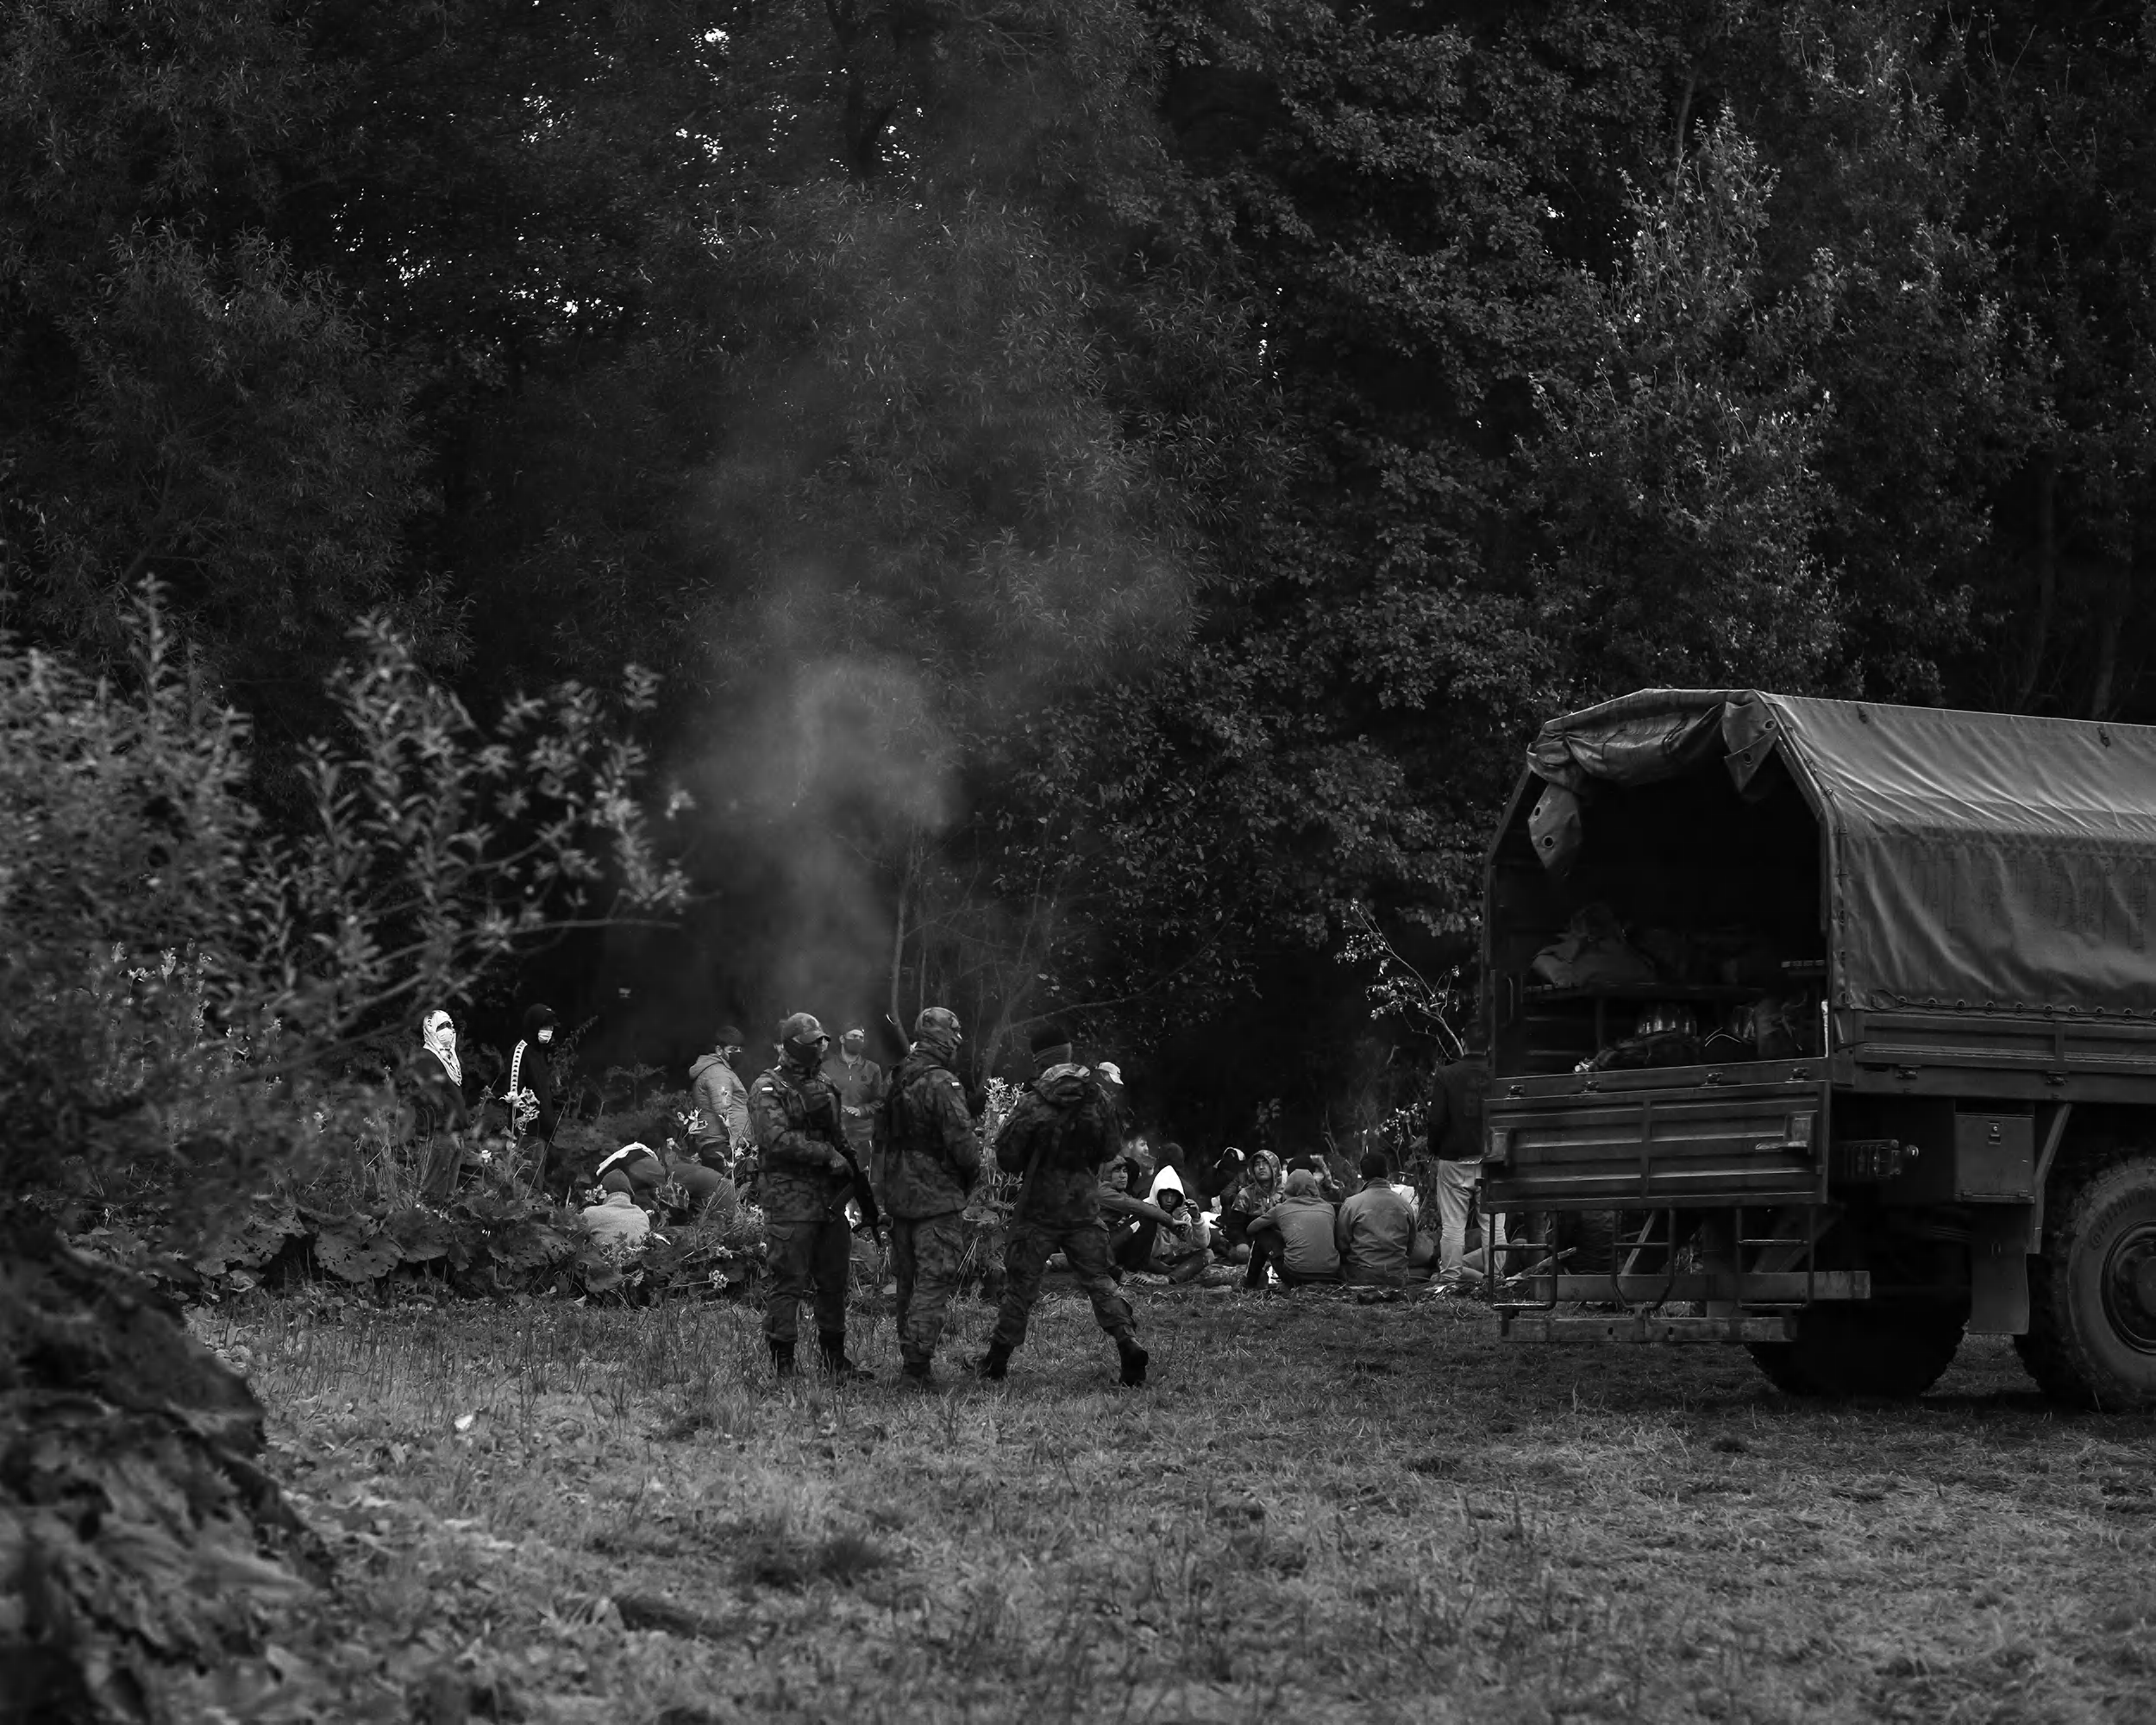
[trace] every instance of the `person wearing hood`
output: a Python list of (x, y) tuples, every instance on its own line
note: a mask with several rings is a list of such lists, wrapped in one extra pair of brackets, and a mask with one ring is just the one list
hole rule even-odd
[(530, 1183), (535, 1190), (545, 1189), (552, 1144), (558, 1121), (558, 1093), (550, 1056), (558, 1032), (558, 1019), (553, 1010), (542, 1003), (529, 1007), (523, 1019), (523, 1036), (514, 1047), (504, 1094), (511, 1109), (511, 1134), (530, 1160)]
[(844, 1151), (837, 1093), (821, 1071), (830, 1040), (814, 1015), (798, 1012), (783, 1019), (778, 1029), (778, 1063), (758, 1077), (749, 1089), (749, 1103), (760, 1163), (759, 1195), (766, 1218), (771, 1287), (766, 1301), (764, 1330), (775, 1371), (782, 1377), (794, 1373), (799, 1308), (804, 1300), (813, 1300), (824, 1367), (835, 1378), (872, 1377), (846, 1355), (846, 1299), (851, 1258), (851, 1231), (845, 1208), (854, 1192), (853, 1166)]
[(1163, 1167), (1153, 1181), (1148, 1201), (1167, 1215), (1167, 1225), (1157, 1233), (1152, 1249), (1150, 1268), (1175, 1283), (1188, 1282), (1200, 1275), (1210, 1259), (1211, 1232), (1208, 1216), (1185, 1193), (1181, 1178), (1172, 1164)]
[(1335, 1208), (1323, 1198), (1317, 1176), (1307, 1170), (1298, 1170), (1286, 1176), (1280, 1198), (1253, 1220), (1250, 1228), (1252, 1251), (1244, 1285), (1249, 1289), (1263, 1289), (1268, 1264), (1276, 1266), (1284, 1285), (1289, 1288), (1312, 1283), (1340, 1282), (1341, 1273)]
[(748, 1101), (748, 1089), (732, 1065), (743, 1051), (743, 1032), (731, 1023), (718, 1027), (713, 1051), (699, 1057), (690, 1067), (690, 1086), (699, 1121), (692, 1147), (703, 1165), (739, 1179), (737, 1162), (753, 1149), (754, 1137)]
[(990, 1382), (1005, 1378), (1011, 1355), (1025, 1340), (1031, 1310), (1039, 1297), (1048, 1258), (1060, 1248), (1089, 1296), (1098, 1324), (1116, 1342), (1124, 1385), (1143, 1386), (1150, 1356), (1137, 1339), (1133, 1311), (1117, 1288), (1100, 1214), (1098, 1182), (1104, 1165), (1122, 1153), (1123, 1136), (1116, 1103), (1106, 1085), (1091, 1069), (1075, 1061), (1068, 1036), (1051, 1031), (1035, 1037), (1034, 1055), (1041, 1071), (1006, 1119), (995, 1147), (1000, 1168), (1018, 1170), (1021, 1182), (1009, 1223), (1005, 1257), (1006, 1286), (996, 1325), (978, 1370)]
[(874, 1120), (874, 1152), (891, 1225), (890, 1250), (897, 1285), (894, 1320), (907, 1380), (922, 1388), (933, 1387), (932, 1359), (960, 1281), (966, 1247), (962, 1214), (981, 1174), (981, 1153), (978, 1135), (953, 1065), (963, 1035), (957, 1015), (944, 1007), (931, 1006), (918, 1016), (911, 1051), (899, 1065)]
[(443, 1203), (454, 1195), (465, 1156), (464, 1136), (470, 1124), (454, 1022), (446, 1010), (436, 1009), (423, 1019), (421, 1046), (411, 1063), (409, 1100), (415, 1143), (423, 1145), (421, 1186), (423, 1195), (430, 1202)]
[(1283, 1173), (1280, 1157), (1270, 1150), (1260, 1149), (1248, 1159), (1246, 1169), (1225, 1208), (1225, 1223), (1230, 1240), (1237, 1245), (1247, 1243), (1253, 1223), (1282, 1201)]

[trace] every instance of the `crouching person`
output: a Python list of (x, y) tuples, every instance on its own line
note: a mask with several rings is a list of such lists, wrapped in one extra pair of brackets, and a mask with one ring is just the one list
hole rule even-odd
[(852, 1236), (845, 1209), (853, 1189), (851, 1165), (841, 1148), (837, 1095), (819, 1071), (829, 1041), (814, 1015), (795, 1013), (779, 1026), (780, 1060), (750, 1087), (749, 1107), (761, 1165), (760, 1195), (765, 1210), (771, 1286), (766, 1302), (765, 1332), (774, 1369), (782, 1377), (796, 1371), (795, 1349), (799, 1305), (812, 1297), (824, 1370), (839, 1377), (868, 1377), (846, 1355), (844, 1331)]
[(891, 1222), (890, 1247), (897, 1287), (895, 1320), (906, 1380), (921, 1388), (933, 1387), (932, 1361), (958, 1282), (964, 1249), (962, 1214), (981, 1172), (980, 1140), (952, 1064), (962, 1037), (957, 1016), (943, 1007), (928, 1007), (917, 1019), (912, 1051), (896, 1070), (875, 1119), (874, 1160), (883, 1171), (885, 1205)]

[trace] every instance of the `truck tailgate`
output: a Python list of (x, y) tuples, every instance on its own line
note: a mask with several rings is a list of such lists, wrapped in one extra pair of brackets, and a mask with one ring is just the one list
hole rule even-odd
[(1797, 1202), (1824, 1199), (1829, 1087), (1817, 1063), (1768, 1062), (1711, 1068), (1682, 1068), (1498, 1080), (1485, 1104), (1486, 1147), (1482, 1201), (1491, 1209), (1591, 1208)]

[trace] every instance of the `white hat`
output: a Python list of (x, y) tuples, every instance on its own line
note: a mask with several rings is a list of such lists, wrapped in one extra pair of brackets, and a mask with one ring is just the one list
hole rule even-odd
[(1097, 1070), (1112, 1083), (1120, 1086), (1123, 1082), (1122, 1075), (1119, 1065), (1113, 1063), (1104, 1061), (1098, 1063)]

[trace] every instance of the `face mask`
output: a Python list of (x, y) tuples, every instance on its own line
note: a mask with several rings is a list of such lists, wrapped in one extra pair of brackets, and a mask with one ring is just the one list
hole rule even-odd
[(550, 1044), (554, 1037), (554, 1031), (552, 1026), (542, 1028), (537, 1033), (537, 1040), (542, 1044)]

